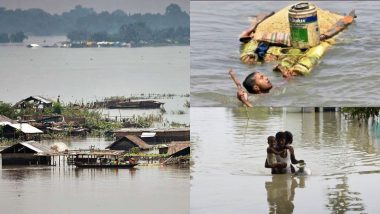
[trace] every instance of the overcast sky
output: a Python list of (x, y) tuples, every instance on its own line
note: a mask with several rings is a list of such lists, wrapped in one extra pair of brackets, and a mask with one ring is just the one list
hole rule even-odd
[(65, 11), (68, 11), (74, 7), (79, 4), (85, 7), (95, 8), (95, 11), (100, 12), (105, 10), (111, 12), (120, 9), (128, 13), (164, 13), (166, 7), (171, 3), (175, 3), (179, 5), (182, 9), (189, 13), (190, 4), (189, 0), (0, 0), (0, 7), (4, 7), (8, 9), (14, 9), (18, 8), (23, 9), (36, 8), (40, 8), (50, 13), (61, 13)]

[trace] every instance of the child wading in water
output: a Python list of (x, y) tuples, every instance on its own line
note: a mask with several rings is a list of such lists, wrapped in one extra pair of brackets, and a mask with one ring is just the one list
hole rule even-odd
[(266, 139), (268, 140), (267, 154), (267, 162), (269, 167), (272, 168), (284, 168), (286, 167), (286, 163), (278, 163), (276, 157), (276, 155), (280, 154), (282, 152), (278, 152), (276, 149), (276, 139), (274, 136), (270, 136)]

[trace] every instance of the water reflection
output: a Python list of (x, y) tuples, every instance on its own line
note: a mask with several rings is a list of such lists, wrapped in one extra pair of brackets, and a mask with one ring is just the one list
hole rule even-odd
[(365, 210), (365, 204), (364, 206), (363, 201), (360, 197), (361, 193), (349, 190), (348, 180), (347, 176), (344, 176), (336, 178), (336, 182), (337, 182), (334, 187), (332, 187), (328, 188), (328, 191), (327, 195), (328, 199), (328, 204), (325, 206), (329, 209), (334, 213), (341, 214), (345, 213), (349, 211), (362, 212)]
[[(129, 210), (126, 212), (137, 213), (189, 213), (189, 170), (169, 167), (162, 169), (158, 167), (141, 167), (134, 169), (77, 169), (74, 167), (15, 167), (9, 168), (5, 167), (0, 169), (0, 213), (36, 213), (41, 211), (41, 206), (34, 206), (43, 202), (43, 209), (48, 213), (76, 213), (80, 210), (86, 210), (86, 213), (119, 213), (124, 210)], [(147, 202), (151, 206), (146, 206)], [(11, 204), (13, 206), (5, 206)]]
[(272, 214), (289, 213), (293, 213), (294, 209), (294, 205), (293, 203), (295, 196), (295, 188), (305, 188), (305, 182), (306, 178), (304, 176), (296, 177), (288, 175), (273, 175), (271, 181), (265, 181), (265, 188), (267, 192), (267, 198), (269, 209), (268, 213)]

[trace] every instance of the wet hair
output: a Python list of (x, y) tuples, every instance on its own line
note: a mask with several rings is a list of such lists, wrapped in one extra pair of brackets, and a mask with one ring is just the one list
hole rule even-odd
[(254, 75), (258, 72), (252, 72), (252, 73), (248, 75), (245, 79), (243, 83), (243, 85), (248, 92), (254, 94), (258, 93), (257, 92), (253, 90), (253, 88), (256, 83), (257, 82), (253, 79)]
[(293, 140), (293, 136), (291, 132), (287, 131), (284, 132), (285, 138), (285, 144), (292, 144)]
[[(252, 73), (248, 75), (245, 79), (243, 83), (243, 85), (248, 92), (252, 94), (257, 94), (259, 93), (252, 88), (256, 85), (256, 82), (254, 78), (253, 78), (255, 74), (259, 73), (257, 72), (252, 72)], [(262, 93), (269, 93), (269, 92), (272, 87), (269, 88), (265, 90), (260, 89)]]
[(277, 142), (281, 141), (282, 140), (286, 140), (285, 135), (285, 133), (280, 131), (281, 132), (277, 132), (275, 136)]
[(266, 139), (268, 140), (268, 144), (273, 142), (274, 144), (276, 142), (276, 138), (274, 136), (270, 136)]

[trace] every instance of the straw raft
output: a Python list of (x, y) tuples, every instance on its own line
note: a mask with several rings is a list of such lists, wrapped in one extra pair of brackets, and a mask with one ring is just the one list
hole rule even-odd
[[(269, 33), (285, 33), (290, 34), (290, 30), (288, 16), (288, 12), (291, 6), (287, 7), (286, 7), (281, 10), (277, 12), (272, 16), (266, 19), (261, 23), (257, 26), (255, 35), (256, 34)], [(343, 18), (343, 16), (330, 12), (330, 11), (317, 8), (318, 26), (319, 24), (320, 33), (323, 34), (327, 32), (339, 19)]]
[[(288, 17), (289, 6), (284, 8), (276, 13), (266, 17), (259, 22), (257, 22), (259, 15), (255, 20), (258, 24), (254, 29), (251, 25), (252, 32), (248, 34), (251, 40), (247, 42), (242, 41), (240, 58), (243, 63), (250, 64), (259, 64), (263, 62), (276, 61), (280, 62), (272, 69), (275, 71), (281, 72), (284, 77), (288, 77), (298, 75), (308, 75), (314, 67), (319, 61), (330, 46), (334, 44), (336, 35), (348, 26), (356, 16), (354, 9), (348, 16), (344, 16), (317, 8), (317, 12), (321, 43), (314, 47), (306, 49), (291, 48), (290, 33), (290, 25)], [(264, 53), (261, 49), (265, 49), (265, 44), (269, 45), (268, 46)]]

